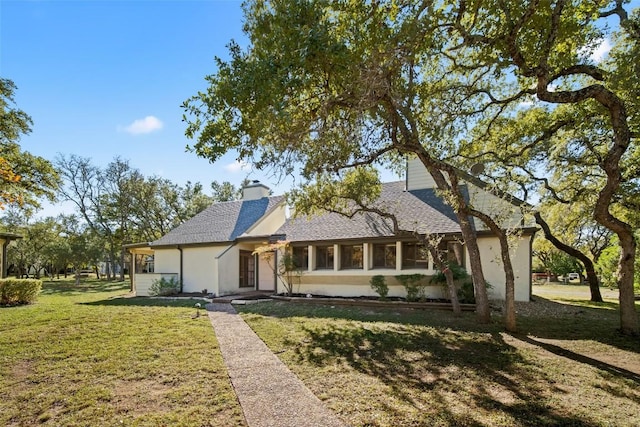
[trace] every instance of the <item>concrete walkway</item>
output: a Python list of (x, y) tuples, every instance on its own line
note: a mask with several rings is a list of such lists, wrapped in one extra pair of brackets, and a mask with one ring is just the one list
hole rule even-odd
[(334, 413), (327, 409), (321, 401), (276, 357), (236, 312), (231, 304), (213, 303), (207, 305), (208, 315), (213, 326), (232, 383), (244, 413), (245, 418), (249, 427), (315, 427), (319, 426), (334, 427), (341, 427), (345, 426)]

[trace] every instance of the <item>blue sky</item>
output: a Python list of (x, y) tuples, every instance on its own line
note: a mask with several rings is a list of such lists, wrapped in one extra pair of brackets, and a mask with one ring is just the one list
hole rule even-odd
[[(0, 75), (14, 81), (18, 87), (15, 103), (34, 120), (33, 132), (21, 139), (22, 149), (51, 160), (59, 154), (75, 154), (91, 158), (94, 164), (105, 167), (116, 155), (128, 160), (146, 176), (159, 175), (181, 185), (189, 181), (203, 183), (208, 190), (211, 181), (229, 181), (237, 185), (246, 177), (260, 180), (279, 193), (287, 190), (292, 182), (277, 183), (277, 179), (239, 166), (232, 154), (213, 164), (184, 149), (190, 141), (184, 135), (185, 125), (181, 121), (183, 112), (180, 106), (187, 98), (206, 88), (205, 76), (215, 72), (214, 56), (227, 58), (227, 44), (232, 38), (244, 46), (247, 41), (242, 32), (243, 17), (240, 0), (115, 0), (103, 1), (81, 0), (0, 0)], [(52, 215), (71, 208), (67, 205), (47, 208), (40, 215)], [(399, 179), (386, 172), (384, 180)], [(633, 0), (633, 7), (638, 7), (640, 0)]]
[[(116, 156), (121, 156), (148, 176), (160, 175), (182, 185), (188, 181), (204, 183), (206, 189), (213, 180), (229, 181), (237, 185), (246, 177), (263, 181), (277, 192), (285, 191), (291, 183), (278, 184), (275, 178), (240, 168), (232, 154), (213, 164), (184, 149), (190, 141), (184, 136), (185, 124), (181, 121), (183, 110), (179, 107), (187, 98), (206, 88), (205, 76), (215, 71), (214, 56), (227, 58), (226, 46), (232, 38), (245, 46), (241, 2), (232, 0), (162, 1), (131, 0), (127, 1), (59, 1), (1, 0), (0, 5), (0, 76), (13, 80), (18, 87), (16, 105), (31, 116), (34, 122), (32, 133), (21, 138), (22, 149), (51, 160), (61, 153), (90, 157), (96, 165), (105, 166)], [(48, 207), (43, 214), (55, 214), (63, 208)]]

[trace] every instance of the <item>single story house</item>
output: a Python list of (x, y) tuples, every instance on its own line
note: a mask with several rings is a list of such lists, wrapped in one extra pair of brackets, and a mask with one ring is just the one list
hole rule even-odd
[[(154, 242), (127, 246), (131, 254), (147, 258), (146, 268), (136, 270), (133, 279), (136, 295), (147, 295), (152, 282), (161, 278), (174, 278), (180, 283), (182, 292), (204, 292), (224, 295), (256, 290), (282, 292), (286, 290), (274, 270), (279, 258), (276, 252), (269, 257), (254, 255), (256, 248), (278, 240), (287, 240), (301, 272), (293, 290), (297, 293), (333, 296), (376, 296), (368, 283), (373, 275), (384, 275), (390, 288), (389, 296), (405, 296), (405, 291), (394, 276), (420, 273), (431, 277), (438, 270), (417, 236), (438, 236), (438, 247), (450, 260), (454, 260), (470, 271), (469, 259), (463, 244), (459, 225), (452, 210), (439, 196), (432, 179), (420, 162), (408, 161), (406, 180), (383, 184), (381, 195), (375, 206), (395, 216), (401, 229), (409, 232), (396, 234), (391, 220), (370, 212), (357, 214), (351, 218), (335, 213), (327, 213), (311, 217), (286, 218), (285, 200), (281, 196), (269, 197), (269, 189), (257, 181), (244, 188), (242, 200), (215, 204)], [(471, 175), (462, 174), (468, 199), (477, 208), (498, 217), (503, 225), (518, 230), (510, 251), (516, 279), (516, 301), (528, 301), (531, 294), (531, 244), (536, 229), (526, 222), (521, 208), (522, 202), (512, 197), (493, 192), (483, 183)], [(489, 293), (491, 299), (505, 299), (505, 287), (498, 240), (482, 223), (475, 221), (485, 277), (490, 284)], [(442, 286), (428, 287), (428, 297), (444, 297)]]

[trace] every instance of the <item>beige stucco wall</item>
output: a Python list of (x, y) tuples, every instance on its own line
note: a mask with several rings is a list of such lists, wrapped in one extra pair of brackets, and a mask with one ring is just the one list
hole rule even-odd
[(172, 249), (156, 249), (154, 255), (154, 273), (175, 273), (179, 274), (180, 270), (180, 254), (178, 249), (170, 248)]
[(259, 221), (245, 233), (245, 235), (252, 236), (260, 236), (269, 235), (282, 226), (286, 219), (286, 208), (284, 202), (276, 207), (267, 215)]
[(169, 281), (173, 278), (177, 283), (178, 279), (178, 273), (173, 274), (167, 273), (164, 274), (160, 273), (139, 273), (134, 275), (134, 288), (136, 296), (150, 296), (149, 290), (152, 284), (157, 280), (165, 279), (165, 280)]
[[(206, 247), (188, 247), (182, 248), (182, 272), (183, 292), (200, 292), (206, 289), (208, 293), (218, 293), (218, 289), (215, 258), (226, 246), (218, 245)], [(175, 273), (179, 275), (181, 271), (180, 264), (180, 250), (173, 248), (167, 249), (155, 249), (155, 273)]]
[[(413, 274), (417, 273), (427, 275), (426, 281), (430, 280), (426, 270), (404, 270), (400, 271), (388, 270), (371, 270), (367, 271), (347, 270), (334, 272), (319, 271), (313, 272), (305, 272), (300, 279), (300, 284), (294, 285), (293, 292), (305, 294), (309, 293), (317, 295), (353, 297), (366, 296), (379, 296), (370, 286), (370, 278), (374, 275), (383, 275), (389, 288), (389, 297), (405, 297), (406, 293), (405, 289), (397, 280), (394, 276), (404, 274)], [(442, 298), (444, 295), (442, 286), (426, 286), (426, 298)]]
[[(468, 188), (471, 205), (477, 210), (491, 216), (497, 224), (504, 228), (516, 228), (522, 226), (523, 216), (522, 210), (517, 206), (499, 197), (472, 184), (468, 184)], [(488, 230), (488, 227), (480, 220), (474, 217), (475, 225), (477, 230)]]
[[(470, 203), (476, 209), (491, 216), (500, 225), (505, 228), (522, 227), (523, 213), (520, 208), (512, 203), (493, 194), (471, 183), (465, 181), (469, 193)], [(413, 159), (408, 161), (407, 176), (407, 190), (413, 190), (431, 188), (438, 188), (434, 180), (418, 159)], [(474, 219), (475, 225), (478, 230), (486, 230), (487, 228), (481, 220)], [(534, 225), (529, 218), (527, 226)]]
[(183, 292), (200, 292), (205, 289), (210, 293), (217, 293), (218, 284), (217, 281), (216, 263), (215, 261), (216, 257), (225, 246), (213, 246), (209, 247), (191, 247), (183, 248)]
[(407, 191), (430, 188), (435, 188), (437, 187), (433, 179), (421, 162), (417, 159), (412, 159), (408, 161), (407, 168)]
[(267, 257), (265, 256), (258, 256), (258, 290), (275, 290), (275, 283), (274, 276), (275, 278), (274, 267), (274, 258), (273, 253)]
[[(219, 286), (219, 295), (227, 295), (239, 292), (239, 250), (253, 250), (252, 247), (246, 247), (243, 245), (234, 245), (219, 255), (217, 259)], [(242, 288), (245, 290), (252, 290), (248, 288)]]
[[(482, 259), (483, 272), (486, 280), (490, 283), (491, 287), (488, 291), (490, 299), (494, 299), (505, 300), (505, 278), (503, 266), (500, 255), (500, 248), (498, 239), (494, 237), (487, 238), (479, 238), (478, 243)], [(529, 301), (530, 293), (530, 284), (531, 276), (529, 250), (531, 236), (522, 236), (515, 241), (511, 246), (511, 261), (514, 269), (515, 285), (515, 301)], [(471, 272), (469, 261), (467, 255), (467, 271)]]

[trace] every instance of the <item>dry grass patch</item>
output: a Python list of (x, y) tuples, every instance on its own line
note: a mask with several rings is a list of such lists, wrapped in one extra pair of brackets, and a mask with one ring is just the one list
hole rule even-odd
[[(640, 420), (640, 372), (635, 371), (640, 355), (639, 342), (615, 334), (617, 313), (609, 307), (577, 305), (571, 306), (547, 300), (536, 302), (545, 305), (544, 315), (538, 317), (535, 310), (520, 318), (521, 334), (504, 334), (498, 315), (492, 325), (478, 326), (471, 312), (455, 319), (449, 312), (431, 311), (399, 311), (272, 303), (241, 307), (243, 316), (256, 332), (300, 378), (348, 424), (354, 426), (447, 426), (460, 425), (483, 426), (552, 426), (563, 425), (586, 426), (633, 426)], [(553, 306), (561, 309), (550, 315)], [(598, 358), (603, 354), (608, 355), (606, 360)]]
[(126, 297), (127, 285), (90, 281), (77, 288), (67, 282), (45, 283), (45, 291), (35, 305), (0, 309), (0, 425), (81, 425), (92, 426), (125, 425), (148, 426), (168, 425), (187, 426), (232, 426), (245, 425), (242, 413), (228, 378), (213, 331), (206, 315), (192, 320), (194, 301), (159, 301)]

